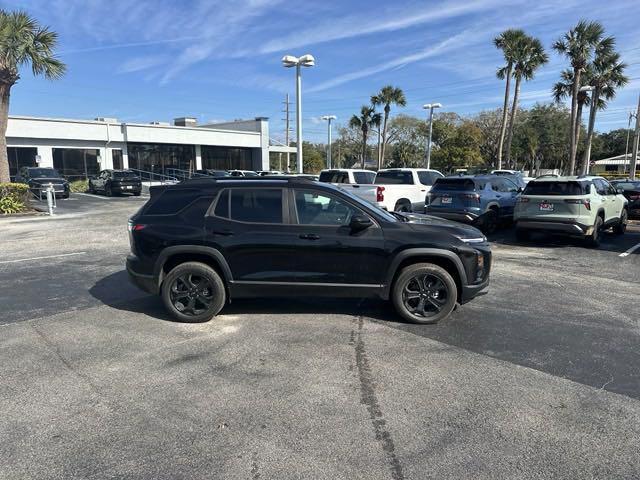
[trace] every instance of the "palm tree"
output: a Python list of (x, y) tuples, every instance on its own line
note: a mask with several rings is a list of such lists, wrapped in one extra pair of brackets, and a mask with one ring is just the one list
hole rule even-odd
[(381, 123), (381, 114), (375, 112), (375, 107), (365, 105), (361, 107), (360, 116), (356, 115), (352, 116), (349, 123), (351, 127), (360, 129), (362, 132), (362, 156), (361, 160), (363, 170), (365, 167), (366, 153), (368, 136), (370, 129)]
[(592, 138), (593, 140), (596, 111), (606, 108), (608, 100), (612, 100), (616, 94), (616, 89), (622, 87), (628, 83), (629, 79), (624, 75), (624, 71), (627, 65), (620, 61), (620, 55), (614, 51), (615, 41), (614, 37), (608, 37), (601, 42), (596, 48), (595, 57), (587, 72), (588, 80), (588, 84), (594, 87), (590, 111), (587, 135), (587, 142), (583, 159), (582, 174), (586, 174), (588, 170), (590, 161)]
[[(569, 69), (561, 71), (561, 81), (557, 82), (553, 87), (552, 92), (553, 97), (556, 103), (561, 103), (564, 99), (569, 97), (572, 95), (573, 87), (573, 71)], [(581, 87), (585, 85), (581, 85), (578, 87), (577, 108), (577, 121), (575, 125), (575, 128), (572, 134), (574, 138), (575, 145), (579, 144), (581, 125), (583, 107), (591, 105), (591, 99), (587, 91), (582, 91)], [(581, 78), (583, 82), (585, 77), (584, 75)]]
[(9, 182), (9, 169), (6, 138), (11, 87), (20, 79), (19, 68), (30, 64), (33, 75), (42, 75), (49, 79), (55, 79), (61, 77), (64, 73), (66, 68), (64, 64), (55, 57), (53, 51), (57, 44), (58, 35), (46, 27), (39, 25), (37, 21), (26, 13), (20, 11), (8, 12), (0, 9), (0, 182)]
[[(570, 61), (573, 72), (574, 81), (572, 87), (571, 122), (570, 132), (575, 132), (578, 121), (577, 114), (579, 85), (581, 85), (581, 76), (587, 67), (590, 61), (596, 46), (601, 40), (604, 33), (604, 28), (600, 23), (581, 20), (578, 24), (554, 43), (553, 47), (558, 53), (567, 57)], [(575, 140), (575, 135), (570, 135), (570, 152), (569, 161), (570, 167), (569, 174), (573, 174), (575, 170), (575, 165), (577, 148), (577, 144)]]
[(505, 134), (507, 126), (508, 105), (510, 94), (510, 84), (513, 71), (513, 67), (515, 60), (515, 51), (520, 39), (525, 36), (525, 31), (518, 29), (510, 29), (503, 32), (493, 40), (495, 47), (502, 50), (506, 64), (497, 70), (496, 75), (501, 80), (506, 79), (506, 81), (501, 127), (499, 138), (498, 153), (498, 169), (502, 169), (502, 156)]
[(378, 160), (378, 169), (382, 168), (384, 162), (385, 150), (387, 140), (386, 136), (387, 132), (387, 124), (392, 104), (404, 107), (406, 104), (406, 99), (403, 91), (399, 88), (388, 85), (382, 88), (377, 94), (371, 97), (371, 102), (373, 106), (384, 106), (384, 117), (382, 133), (382, 145)]
[(548, 56), (545, 51), (542, 43), (539, 39), (529, 36), (525, 36), (519, 40), (515, 53), (516, 57), (513, 69), (513, 75), (515, 79), (515, 89), (507, 135), (506, 150), (506, 160), (509, 164), (511, 155), (511, 146), (513, 138), (515, 122), (518, 106), (521, 83), (523, 79), (526, 81), (533, 79), (536, 71), (539, 67), (548, 62)]

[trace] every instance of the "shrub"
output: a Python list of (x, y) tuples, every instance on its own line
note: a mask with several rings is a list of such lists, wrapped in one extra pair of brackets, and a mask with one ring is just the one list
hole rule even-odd
[(74, 193), (83, 193), (87, 191), (88, 189), (88, 180), (77, 180), (70, 183), (70, 191)]
[(4, 214), (17, 213), (25, 210), (28, 203), (29, 193), (28, 185), (17, 183), (0, 183), (0, 213)]

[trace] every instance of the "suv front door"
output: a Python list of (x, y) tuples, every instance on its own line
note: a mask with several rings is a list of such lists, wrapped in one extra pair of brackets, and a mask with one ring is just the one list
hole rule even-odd
[[(386, 259), (382, 230), (373, 218), (341, 196), (304, 186), (290, 190), (289, 202), (292, 221), (291, 228), (293, 232), (291, 248), (294, 259), (294, 274), (297, 282), (323, 284), (332, 287), (351, 287), (374, 288), (383, 283)], [(356, 216), (364, 216), (372, 220), (372, 226), (360, 231), (353, 231), (350, 226), (351, 219)]]
[(600, 198), (605, 214), (605, 224), (615, 221), (618, 217), (619, 213), (617, 206), (617, 196), (614, 188), (605, 180), (597, 177), (593, 182), (596, 188), (597, 193)]

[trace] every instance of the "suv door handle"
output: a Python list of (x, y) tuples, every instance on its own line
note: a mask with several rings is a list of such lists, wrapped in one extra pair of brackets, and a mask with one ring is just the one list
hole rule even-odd
[(229, 236), (233, 235), (233, 231), (229, 229), (226, 229), (222, 230), (215, 230), (211, 232), (216, 235)]
[(316, 234), (300, 234), (299, 237), (300, 239), (311, 240), (316, 240), (320, 239), (320, 236)]

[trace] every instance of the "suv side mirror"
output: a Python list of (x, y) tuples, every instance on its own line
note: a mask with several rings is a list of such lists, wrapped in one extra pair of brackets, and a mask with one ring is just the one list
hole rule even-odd
[(364, 230), (372, 226), (373, 222), (367, 216), (359, 215), (355, 215), (351, 220), (349, 226), (352, 231), (356, 232)]

